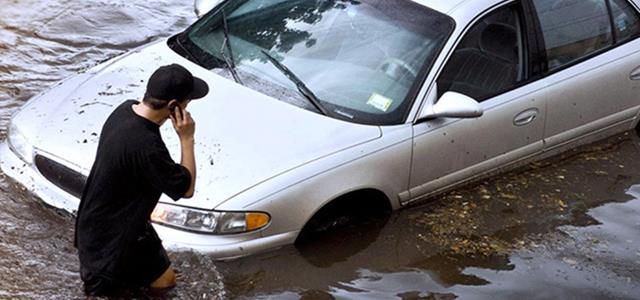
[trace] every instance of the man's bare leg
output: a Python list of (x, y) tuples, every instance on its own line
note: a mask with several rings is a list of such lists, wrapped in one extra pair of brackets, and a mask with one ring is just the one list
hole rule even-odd
[(176, 275), (174, 271), (171, 267), (168, 267), (166, 271), (157, 279), (150, 285), (151, 288), (162, 289), (174, 287), (176, 284)]

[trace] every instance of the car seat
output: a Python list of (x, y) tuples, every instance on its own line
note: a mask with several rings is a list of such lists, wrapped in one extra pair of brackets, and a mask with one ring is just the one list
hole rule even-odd
[(489, 23), (482, 31), (476, 45), (457, 50), (453, 55), (443, 74), (439, 83), (444, 88), (448, 87), (447, 91), (455, 91), (480, 100), (499, 92), (506, 88), (517, 80), (518, 54), (518, 33), (512, 26), (500, 23)]

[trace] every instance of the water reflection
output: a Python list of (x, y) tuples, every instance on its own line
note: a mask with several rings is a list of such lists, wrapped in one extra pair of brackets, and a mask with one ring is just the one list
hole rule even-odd
[[(497, 273), (517, 273), (521, 280), (537, 281), (545, 278), (538, 273), (529, 278), (515, 270), (523, 267), (523, 257), (541, 259), (568, 251), (567, 240), (573, 238), (563, 233), (566, 226), (579, 227), (598, 225), (599, 221), (588, 213), (593, 209), (607, 203), (639, 202), (634, 196), (627, 194), (629, 187), (640, 182), (640, 144), (635, 134), (627, 133), (598, 144), (551, 159), (440, 197), (430, 204), (398, 212), (387, 218), (347, 229), (333, 237), (302, 247), (290, 247), (268, 254), (222, 264), (226, 287), (233, 296), (292, 296), (291, 291), (298, 291), (297, 297), (309, 291), (325, 291), (335, 296), (358, 297), (362, 295), (390, 297), (447, 295), (454, 290), (458, 296), (468, 293), (471, 287), (492, 287), (492, 276), (483, 276), (486, 272), (469, 273), (469, 270), (490, 270)], [(550, 258), (551, 263), (567, 266), (566, 257)], [(578, 280), (570, 283), (594, 291), (589, 283)], [(617, 228), (632, 234), (638, 234), (638, 228)], [(518, 288), (506, 285), (498, 290), (516, 292)], [(577, 256), (587, 252), (585, 247), (575, 250)], [(608, 276), (597, 272), (590, 275), (596, 278)], [(544, 249), (543, 253), (535, 253), (536, 249)]]
[[(339, 263), (348, 261), (351, 257), (368, 248), (377, 240), (383, 229), (389, 221), (390, 215), (382, 216), (347, 227), (338, 232), (325, 233), (324, 235), (314, 236), (314, 240), (301, 244), (296, 247), (302, 257), (310, 264), (318, 268), (329, 268)], [(331, 249), (326, 249), (327, 245), (331, 245)], [(328, 251), (320, 251), (317, 249), (325, 249)]]

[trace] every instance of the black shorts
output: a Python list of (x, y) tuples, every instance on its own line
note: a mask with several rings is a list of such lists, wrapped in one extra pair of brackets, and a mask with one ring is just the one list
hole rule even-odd
[(115, 296), (120, 295), (128, 291), (148, 286), (161, 276), (170, 266), (170, 261), (165, 250), (162, 245), (161, 241), (149, 222), (144, 231), (134, 242), (118, 264), (118, 276), (115, 278), (98, 274), (90, 276), (84, 283), (85, 293), (89, 296)]

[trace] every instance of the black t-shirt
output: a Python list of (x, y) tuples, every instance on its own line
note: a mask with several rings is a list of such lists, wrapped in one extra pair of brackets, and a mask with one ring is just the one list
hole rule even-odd
[(143, 232), (160, 197), (163, 192), (175, 200), (181, 199), (190, 187), (191, 175), (187, 169), (173, 161), (163, 141), (157, 124), (136, 114), (131, 107), (138, 101), (127, 100), (114, 110), (103, 126), (96, 157), (81, 198), (77, 215), (75, 240), (83, 272), (117, 279), (128, 271), (121, 261), (132, 251), (131, 245)]

